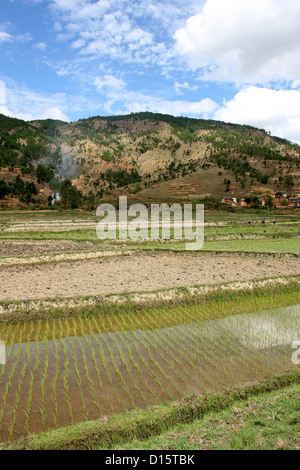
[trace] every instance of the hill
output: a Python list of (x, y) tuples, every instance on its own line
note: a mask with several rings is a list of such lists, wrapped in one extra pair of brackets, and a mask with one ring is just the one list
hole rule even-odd
[(292, 193), (295, 187), (299, 186), (300, 168), (300, 147), (284, 139), (271, 136), (263, 129), (208, 120), (186, 118), (145, 112), (125, 116), (95, 117), (71, 123), (50, 120), (26, 122), (0, 115), (0, 205), (25, 204), (52, 204), (52, 198), (66, 178), (71, 179), (83, 204), (93, 204), (103, 199), (112, 199), (121, 194), (135, 193), (138, 198), (148, 200), (182, 200), (209, 198), (219, 201), (224, 194), (240, 197), (274, 194), (282, 190), (288, 190)]

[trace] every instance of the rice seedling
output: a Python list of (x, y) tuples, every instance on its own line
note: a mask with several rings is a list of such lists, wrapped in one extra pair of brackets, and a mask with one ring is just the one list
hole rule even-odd
[(34, 371), (36, 373), (38, 372), (40, 363), (39, 348), (39, 338), (41, 327), (41, 321), (39, 321), (37, 325), (36, 331), (36, 335), (35, 344), (36, 349), (35, 353), (36, 359)]
[(18, 382), (18, 386), (14, 405), (12, 417), (10, 421), (8, 426), (9, 438), (12, 439), (15, 424), (16, 420), (17, 412), (21, 397), (22, 387), (24, 377), (26, 372), (27, 364), (25, 363), (22, 370), (20, 378)]
[(33, 396), (34, 376), (32, 372), (30, 370), (31, 381), (30, 379), (30, 384), (28, 389), (27, 400), (26, 408), (24, 412), (25, 412), (25, 424), (24, 428), (25, 430), (25, 434), (28, 435), (30, 431), (29, 430), (29, 424), (31, 413), (32, 402)]
[(40, 401), (40, 405), (39, 410), (40, 408), (41, 419), (43, 430), (46, 430), (46, 416), (47, 412), (45, 404), (45, 383), (47, 379), (48, 374), (49, 360), (48, 342), (46, 338), (45, 340), (44, 338), (45, 361), (44, 359), (44, 371), (43, 369), (40, 385), (40, 395), (41, 393)]

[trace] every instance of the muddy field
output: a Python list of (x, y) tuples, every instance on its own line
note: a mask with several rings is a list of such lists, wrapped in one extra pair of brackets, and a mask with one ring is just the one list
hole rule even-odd
[(102, 257), (97, 259), (24, 266), (4, 267), (0, 268), (0, 300), (20, 299), (53, 298), (60, 296), (69, 297), (91, 295), (102, 295), (110, 293), (138, 292), (192, 285), (224, 283), (236, 280), (243, 281), (260, 278), (300, 274), (300, 263), (298, 258), (289, 257), (275, 258), (268, 257), (255, 259), (239, 255), (217, 255), (176, 253), (133, 253), (125, 256), (111, 257)]

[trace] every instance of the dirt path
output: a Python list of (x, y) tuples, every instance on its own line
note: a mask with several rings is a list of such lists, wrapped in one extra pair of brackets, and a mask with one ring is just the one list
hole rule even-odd
[(272, 277), (284, 275), (300, 274), (300, 264), (298, 258), (291, 258), (275, 259), (271, 258), (257, 259), (235, 255), (227, 256), (219, 256), (184, 254), (171, 254), (136, 254), (115, 258), (105, 258), (66, 263), (49, 264), (45, 265), (7, 267), (0, 270), (0, 300), (5, 300), (54, 298), (58, 296), (69, 297), (89, 295), (102, 295), (110, 293), (138, 292), (173, 287), (221, 283), (237, 280), (244, 281), (257, 278)]

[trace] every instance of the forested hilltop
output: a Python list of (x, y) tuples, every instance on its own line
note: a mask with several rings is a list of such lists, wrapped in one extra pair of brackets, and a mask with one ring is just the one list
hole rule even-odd
[(238, 198), (269, 196), (281, 191), (288, 191), (292, 194), (300, 185), (300, 147), (284, 139), (272, 136), (263, 129), (209, 120), (196, 119), (144, 112), (124, 116), (94, 117), (70, 123), (52, 120), (26, 122), (0, 115), (0, 207), (31, 205), (40, 207), (61, 205), (67, 207), (92, 206), (104, 199), (112, 199), (121, 194), (134, 194), (138, 198), (148, 200), (173, 200), (206, 199), (217, 204), (225, 193)]

